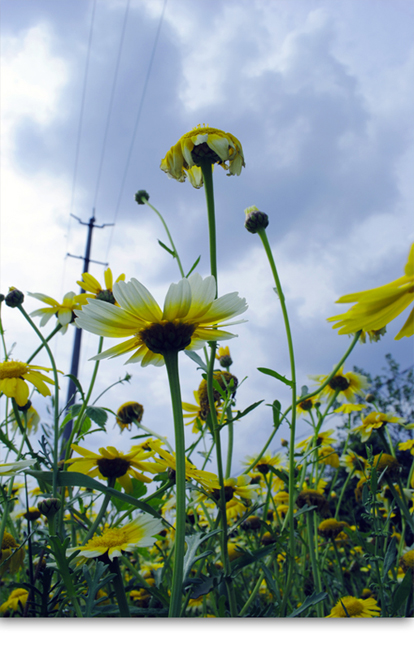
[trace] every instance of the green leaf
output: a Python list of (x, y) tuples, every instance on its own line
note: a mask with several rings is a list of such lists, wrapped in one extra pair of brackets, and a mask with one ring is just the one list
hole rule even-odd
[(226, 426), (230, 422), (234, 422), (240, 419), (246, 415), (251, 411), (261, 404), (264, 400), (259, 400), (261, 401), (256, 402), (248, 407), (243, 411), (242, 412), (238, 411), (236, 416), (230, 420), (226, 420), (218, 429), (220, 429)]
[(13, 444), (7, 437), (5, 433), (0, 429), (0, 441), (8, 447), (8, 449), (9, 449), (17, 454), (19, 453), (17, 449)]
[(273, 423), (275, 429), (279, 426), (280, 420), (281, 404), (278, 400), (274, 400), (272, 405), (273, 417)]
[(274, 544), (269, 545), (269, 546), (249, 552), (245, 552), (243, 556), (236, 559), (231, 562), (231, 569), (233, 578), (245, 567), (258, 561), (270, 553), (274, 552), (275, 548)]
[(200, 255), (195, 262), (188, 273), (187, 273), (186, 277), (188, 278), (190, 275), (195, 269), (198, 265), (200, 261), (201, 257), (201, 255)]
[[(147, 490), (146, 486), (142, 482), (135, 478), (131, 478), (131, 480), (133, 487), (132, 493), (128, 493), (135, 498), (138, 499), (146, 494)], [(114, 505), (118, 511), (122, 511), (128, 509), (129, 505), (124, 502), (123, 500), (113, 496), (112, 501)], [(121, 491), (121, 486), (116, 482), (115, 489)]]
[(391, 617), (393, 617), (404, 603), (408, 597), (412, 588), (413, 574), (412, 570), (410, 568), (406, 573), (402, 582), (401, 582), (393, 593), (392, 598), (392, 612)]
[(277, 379), (287, 385), (291, 387), (293, 386), (293, 382), (292, 381), (287, 379), (286, 377), (281, 375), (275, 371), (267, 368), (263, 368), (261, 367), (256, 369), (261, 372), (263, 372), (262, 373), (273, 377)]
[(168, 252), (171, 256), (175, 258), (176, 256), (175, 252), (167, 246), (162, 242), (159, 240), (157, 240), (160, 246)]
[(300, 607), (292, 612), (288, 617), (296, 617), (305, 611), (310, 607), (322, 601), (326, 598), (328, 594), (324, 592), (321, 592), (318, 594), (313, 593), (311, 596), (308, 596)]
[(196, 554), (198, 547), (209, 538), (214, 535), (222, 531), (219, 528), (207, 534), (205, 534), (198, 532), (190, 536), (185, 536), (185, 541), (187, 545), (186, 553), (184, 557), (183, 580), (185, 581), (194, 563), (203, 557), (205, 557), (213, 551), (209, 551), (198, 556)]
[(309, 391), (308, 387), (305, 385), (304, 384), (301, 388), (301, 392), (300, 397), (301, 398), (305, 397), (308, 393)]
[(279, 478), (284, 481), (284, 482), (287, 486), (289, 482), (289, 476), (287, 472), (283, 470), (280, 470), (274, 467), (269, 465), (269, 470)]
[(396, 542), (397, 542), (396, 537), (392, 537), (389, 542), (385, 555), (383, 564), (383, 568), (382, 572), (383, 580), (387, 579), (389, 571), (394, 564), (397, 555)]
[(193, 351), (185, 350), (184, 349), (185, 354), (191, 359), (198, 365), (200, 369), (207, 373), (208, 371), (207, 365), (205, 363), (197, 353)]
[(104, 428), (108, 418), (106, 411), (102, 408), (92, 406), (88, 406), (85, 411), (87, 416), (99, 426), (99, 427)]
[[(83, 403), (85, 400), (85, 395), (83, 391), (82, 387), (78, 379), (75, 375), (71, 374), (64, 375), (72, 380), (71, 381), (75, 384), (75, 385), (81, 396)], [(74, 404), (70, 405), (70, 408), (73, 408)]]

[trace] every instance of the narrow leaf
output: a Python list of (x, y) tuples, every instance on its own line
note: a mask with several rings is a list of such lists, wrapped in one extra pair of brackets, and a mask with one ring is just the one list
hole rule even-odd
[(321, 592), (318, 594), (313, 593), (311, 596), (308, 596), (300, 607), (293, 612), (287, 617), (296, 617), (301, 614), (305, 611), (310, 607), (322, 601), (326, 598), (328, 594), (324, 592)]
[(198, 265), (200, 261), (201, 257), (201, 255), (200, 255), (195, 262), (188, 273), (187, 273), (186, 277), (188, 278), (190, 275), (195, 269)]
[(176, 256), (175, 252), (167, 246), (162, 242), (159, 239), (158, 241), (159, 245), (164, 249), (171, 255), (175, 258)]
[(281, 375), (275, 371), (267, 368), (260, 367), (256, 369), (264, 374), (271, 376), (277, 379), (287, 385), (291, 387), (293, 386), (293, 382), (292, 381), (287, 379), (286, 377)]

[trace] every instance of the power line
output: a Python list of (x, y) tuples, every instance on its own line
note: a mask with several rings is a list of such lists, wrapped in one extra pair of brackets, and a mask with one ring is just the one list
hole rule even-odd
[[(131, 142), (128, 153), (120, 190), (113, 220), (114, 223), (116, 223), (126, 179), (129, 167), (137, 131), (140, 120), (148, 84), (151, 72), (156, 50), (168, 0), (164, 0), (164, 3), (159, 22), (153, 46), (148, 68), (138, 109)], [(109, 240), (107, 250), (106, 257), (107, 261), (109, 257), (109, 251), (111, 246), (114, 228), (112, 229)]]
[(102, 169), (105, 152), (108, 133), (114, 98), (115, 96), (115, 91), (118, 75), (121, 56), (125, 34), (130, 2), (130, 0), (127, 0), (124, 18), (119, 46), (117, 59), (111, 93), (106, 124), (101, 155), (97, 179), (94, 199), (93, 204), (94, 208), (96, 208), (97, 197), (99, 189)]

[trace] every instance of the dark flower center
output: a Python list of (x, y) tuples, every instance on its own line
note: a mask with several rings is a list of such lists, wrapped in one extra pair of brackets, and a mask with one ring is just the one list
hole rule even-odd
[(163, 355), (168, 352), (184, 350), (191, 342), (191, 338), (196, 328), (195, 324), (165, 321), (161, 323), (154, 323), (144, 330), (140, 331), (139, 336), (143, 342), (152, 352)]
[(220, 157), (211, 149), (206, 142), (195, 146), (191, 152), (193, 160), (195, 165), (200, 166), (204, 162), (209, 162), (212, 164), (222, 162)]
[(349, 381), (344, 377), (340, 375), (334, 377), (330, 380), (329, 385), (332, 390), (344, 391), (348, 389), (350, 385)]
[(106, 290), (102, 290), (96, 295), (96, 299), (99, 300), (107, 302), (111, 304), (115, 304), (115, 299), (111, 290), (105, 289)]
[[(226, 503), (231, 500), (235, 491), (235, 489), (231, 486), (224, 486), (224, 491), (225, 499)], [(220, 497), (220, 489), (213, 489), (212, 494), (213, 498), (217, 501), (219, 501)]]
[(98, 467), (101, 474), (106, 478), (117, 478), (122, 476), (126, 474), (130, 466), (130, 462), (123, 458), (115, 458), (111, 459), (105, 458), (100, 458), (97, 462)]

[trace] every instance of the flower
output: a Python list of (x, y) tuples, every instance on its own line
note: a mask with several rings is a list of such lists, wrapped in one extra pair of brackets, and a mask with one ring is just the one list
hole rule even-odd
[(36, 463), (36, 459), (29, 459), (27, 460), (17, 461), (10, 463), (0, 464), (0, 476), (13, 476), (17, 473), (31, 466)]
[(376, 470), (379, 476), (384, 472), (391, 479), (397, 476), (399, 472), (400, 466), (398, 462), (394, 457), (389, 454), (382, 453), (374, 456), (373, 461), (373, 466)]
[(363, 404), (351, 404), (345, 403), (341, 405), (341, 406), (334, 410), (334, 413), (339, 413), (348, 415), (353, 412), (358, 412), (366, 408), (367, 408), (367, 406)]
[(318, 395), (311, 397), (302, 401), (297, 404), (297, 411), (298, 415), (305, 413), (307, 413), (313, 408), (320, 404), (320, 399)]
[(27, 403), (29, 396), (29, 388), (26, 382), (32, 383), (39, 392), (44, 396), (49, 396), (51, 393), (46, 383), (54, 384), (53, 380), (37, 371), (44, 370), (48, 372), (52, 370), (51, 368), (46, 368), (42, 366), (30, 365), (23, 362), (10, 360), (0, 363), (0, 391), (10, 398), (14, 398), (16, 402), (19, 406), (23, 406)]
[[(355, 394), (363, 396), (362, 389), (368, 388), (368, 381), (363, 375), (353, 372), (343, 373), (343, 365), (332, 378), (322, 391), (322, 395), (325, 395), (330, 400), (338, 390), (337, 400), (342, 400), (347, 399), (350, 403), (355, 401)], [(321, 384), (325, 382), (328, 376), (319, 375), (311, 377), (311, 378)]]
[[(277, 467), (281, 466), (283, 460), (281, 455), (277, 452), (273, 457), (268, 454), (261, 456), (259, 460), (254, 466), (251, 471), (253, 472), (257, 471), (264, 475), (271, 471), (269, 467)], [(255, 461), (255, 458), (249, 457), (243, 464), (248, 467)]]
[(318, 532), (324, 537), (330, 539), (334, 538), (343, 531), (343, 528), (348, 526), (347, 522), (342, 521), (338, 521), (334, 518), (329, 518), (324, 520), (319, 524), (318, 528)]
[(29, 295), (51, 306), (49, 307), (41, 308), (31, 313), (31, 316), (42, 316), (40, 323), (40, 327), (45, 326), (52, 316), (55, 315), (62, 327), (61, 332), (62, 334), (66, 333), (69, 324), (74, 323), (75, 318), (74, 309), (81, 309), (83, 305), (87, 304), (87, 296), (83, 293), (77, 295), (73, 292), (66, 293), (61, 304), (53, 298), (41, 293), (29, 293)]
[[(183, 419), (190, 419), (184, 424), (189, 425), (193, 424), (192, 431), (194, 433), (199, 433), (203, 428), (203, 423), (206, 422), (209, 412), (209, 406), (208, 401), (201, 406), (200, 399), (198, 391), (193, 392), (195, 398), (196, 404), (194, 405), (184, 402), (182, 404), (183, 411), (188, 412), (183, 414)], [(216, 410), (219, 418), (220, 416), (219, 412)]]
[(171, 178), (184, 182), (187, 176), (193, 186), (198, 189), (203, 186), (203, 177), (201, 167), (202, 163), (218, 164), (229, 171), (228, 175), (240, 175), (242, 169), (245, 165), (242, 147), (239, 141), (231, 134), (211, 127), (198, 125), (198, 126), (182, 136), (179, 140), (167, 153), (165, 157), (161, 162), (160, 168)]
[(408, 571), (410, 569), (414, 570), (414, 550), (409, 550), (403, 554), (400, 560), (400, 565), (404, 572), (404, 573)]
[(25, 606), (29, 593), (28, 591), (24, 589), (19, 588), (12, 591), (7, 601), (4, 602), (0, 607), (0, 612), (5, 612), (10, 609), (16, 611), (18, 611), (20, 605), (23, 608)]
[(329, 511), (327, 501), (322, 490), (308, 489), (303, 489), (298, 495), (296, 499), (296, 504), (300, 509), (306, 505), (311, 506), (316, 506), (317, 511), (323, 515)]
[(330, 443), (336, 442), (335, 438), (330, 434), (334, 433), (334, 428), (323, 432), (319, 432), (315, 442), (314, 439), (314, 435), (312, 435), (297, 444), (297, 447), (300, 448), (306, 447), (314, 441), (315, 446), (318, 447), (329, 446)]
[[(329, 321), (339, 321), (332, 328), (341, 328), (338, 334), (351, 334), (362, 330), (368, 332), (374, 330), (378, 331), (392, 321), (414, 301), (414, 242), (411, 246), (407, 262), (404, 268), (404, 275), (392, 282), (374, 289), (346, 295), (340, 298), (336, 303), (356, 303), (347, 312), (327, 319)], [(399, 333), (395, 336), (395, 340), (414, 335), (414, 307)]]
[[(218, 479), (215, 474), (197, 469), (197, 468), (185, 458), (185, 475), (187, 480), (194, 479), (204, 487), (211, 490), (219, 487)], [(149, 443), (152, 449), (159, 454), (160, 458), (156, 458), (156, 463), (162, 466), (161, 472), (170, 469), (171, 470), (176, 471), (176, 459), (175, 454), (169, 452), (163, 449), (161, 441), (155, 440), (151, 440)]]
[(126, 402), (118, 409), (116, 417), (116, 421), (119, 426), (122, 430), (126, 428), (130, 431), (132, 423), (139, 423), (141, 422), (144, 410), (142, 405), (136, 402)]
[(328, 465), (336, 469), (339, 468), (339, 457), (332, 446), (327, 445), (321, 447), (318, 451), (318, 462), (323, 464)]
[[(113, 275), (111, 269), (109, 268), (104, 272), (105, 288), (104, 290), (101, 285), (90, 273), (82, 273), (82, 281), (77, 281), (77, 284), (87, 292), (84, 294), (86, 298), (97, 299), (112, 304), (116, 304), (113, 292)], [(117, 279), (115, 283), (125, 280), (125, 274), (121, 274)]]
[(72, 548), (71, 552), (78, 550), (80, 555), (89, 558), (94, 558), (107, 554), (111, 561), (116, 557), (120, 557), (123, 552), (132, 552), (135, 548), (152, 546), (154, 542), (154, 535), (158, 534), (163, 528), (163, 523), (149, 514), (144, 514), (138, 516), (130, 523), (120, 528), (107, 527), (101, 535), (95, 534), (85, 545)]
[(229, 368), (232, 364), (233, 363), (232, 359), (230, 355), (229, 346), (224, 346), (226, 347), (219, 347), (218, 353), (216, 354), (216, 358), (219, 362), (222, 367), (225, 368)]
[(404, 442), (400, 442), (397, 447), (401, 450), (411, 450), (410, 454), (414, 455), (414, 439), (410, 439)]
[(127, 283), (120, 281), (113, 289), (115, 297), (120, 306), (113, 305), (99, 301), (91, 301), (78, 313), (77, 325), (100, 336), (120, 338), (131, 337), (126, 341), (98, 355), (94, 359), (111, 358), (135, 350), (134, 354), (128, 359), (127, 363), (141, 361), (142, 367), (151, 364), (159, 366), (164, 364), (163, 355), (185, 349), (199, 349), (205, 342), (231, 338), (236, 335), (217, 329), (217, 325), (222, 321), (243, 313), (247, 308), (246, 301), (238, 297), (236, 291), (215, 300), (216, 284), (213, 275), (203, 279), (196, 272), (189, 279), (184, 278), (176, 284), (171, 284), (166, 297), (162, 311), (151, 294), (141, 283), (134, 279)]
[(355, 452), (351, 450), (347, 452), (349, 453), (342, 455), (340, 461), (340, 465), (343, 466), (348, 473), (353, 473), (357, 476), (361, 478), (364, 476), (368, 466), (368, 461), (364, 458), (355, 453)]
[[(37, 431), (41, 419), (38, 413), (34, 407), (30, 406), (25, 412), (27, 421), (27, 432), (30, 432), (32, 429), (35, 433)], [(18, 423), (13, 414), (12, 419), (12, 427), (16, 432), (18, 428)], [(23, 424), (25, 423), (24, 415), (21, 419)]]
[(12, 573), (17, 572), (19, 568), (23, 566), (25, 553), (24, 548), (19, 548), (19, 544), (10, 533), (4, 532), (3, 539), (0, 551), (0, 579), (8, 570)]
[(326, 617), (332, 617), (345, 618), (349, 617), (366, 618), (372, 617), (380, 615), (381, 608), (377, 606), (377, 602), (374, 598), (358, 599), (352, 596), (345, 596), (339, 600), (337, 604), (332, 608), (330, 614)]
[(370, 437), (374, 430), (383, 430), (385, 423), (403, 423), (406, 421), (404, 419), (399, 417), (388, 415), (384, 413), (375, 411), (370, 413), (362, 420), (362, 424), (354, 429), (355, 432), (360, 432), (361, 436), (361, 442), (365, 443)]
[(143, 482), (148, 483), (152, 480), (141, 473), (136, 470), (149, 471), (155, 474), (160, 471), (160, 466), (154, 463), (145, 462), (147, 458), (152, 457), (152, 452), (144, 452), (140, 447), (135, 447), (127, 454), (120, 452), (115, 448), (111, 446), (99, 449), (99, 455), (75, 444), (71, 444), (71, 448), (82, 456), (70, 459), (66, 462), (71, 464), (68, 470), (82, 473), (92, 477), (112, 479), (116, 479), (119, 483), (127, 492), (131, 492), (133, 487), (131, 481), (131, 477)]

